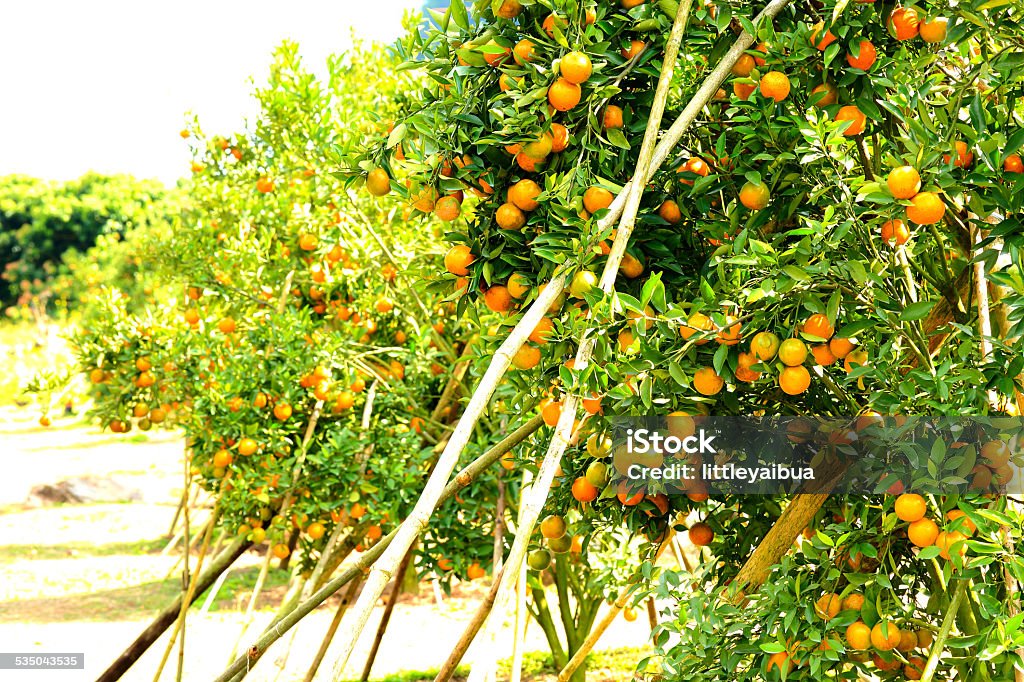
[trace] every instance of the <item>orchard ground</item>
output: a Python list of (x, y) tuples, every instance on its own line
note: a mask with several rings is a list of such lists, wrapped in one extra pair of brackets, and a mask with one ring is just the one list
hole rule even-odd
[[(58, 419), (49, 429), (38, 426), (35, 412), (10, 405), (0, 407), (0, 438), (8, 466), (0, 482), (0, 570), (6, 578), (0, 584), (0, 638), (8, 651), (86, 651), (86, 678), (99, 674), (136, 636), (156, 611), (173, 599), (179, 590), (180, 552), (162, 553), (168, 542), (167, 532), (181, 492), (179, 468), (184, 442), (177, 433), (110, 435), (77, 416)], [(451, 648), (486, 591), (484, 583), (456, 583), (451, 596), (437, 604), (431, 584), (422, 583), (418, 595), (402, 595), (375, 663), (373, 679), (405, 679), (432, 679), (440, 654)], [(228, 647), (237, 639), (261, 557), (251, 552), (237, 563), (208, 613), (198, 613), (205, 596), (198, 600), (188, 620), (189, 663), (185, 679), (210, 680), (225, 666)], [(135, 502), (35, 506), (23, 504), (33, 487), (83, 475), (112, 480), (141, 494)], [(630, 674), (650, 634), (644, 615), (632, 623), (619, 618), (602, 640), (604, 652), (595, 656), (588, 679), (614, 681)], [(255, 669), (252, 679), (301, 679), (338, 604), (333, 599), (300, 624), (288, 660), (288, 674), (279, 678), (276, 665)], [(258, 605), (258, 615), (251, 633), (269, 620), (285, 591), (288, 573), (274, 570)], [(126, 679), (151, 679), (166, 645), (166, 634), (134, 667)], [(348, 673), (357, 679), (381, 614), (380, 606), (352, 658)], [(532, 681), (554, 679), (548, 654), (529, 654), (524, 670)], [(529, 652), (546, 650), (541, 629), (531, 622), (526, 645)], [(269, 652), (276, 661), (284, 652), (283, 646)]]

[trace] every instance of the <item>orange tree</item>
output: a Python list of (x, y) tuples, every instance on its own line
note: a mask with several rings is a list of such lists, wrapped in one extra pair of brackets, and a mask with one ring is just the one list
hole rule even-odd
[[(389, 134), (371, 139), (358, 162), (371, 190), (379, 181), (403, 177), (393, 191), (414, 211), (431, 212), (450, 224), (444, 277), (430, 288), (456, 292), (460, 310), (524, 311), (545, 283), (567, 273), (571, 302), (560, 297), (514, 358), (508, 383), (520, 389), (510, 402), (527, 407), (540, 398), (554, 427), (564, 395), (575, 396), (589, 415), (560, 463), (560, 486), (547, 502), (553, 514), (575, 507), (594, 527), (621, 521), (658, 539), (675, 512), (711, 514), (731, 575), (755, 591), (770, 573), (775, 583), (755, 598), (766, 611), (809, 625), (812, 611), (780, 608), (808, 595), (781, 571), (790, 542), (761, 543), (771, 532), (794, 539), (814, 516), (839, 505), (848, 510), (803, 552), (820, 586), (837, 584), (827, 547), (848, 553), (853, 528), (866, 532), (863, 551), (893, 530), (892, 500), (868, 496), (823, 504), (822, 497), (711, 500), (699, 489), (684, 497), (634, 496), (630, 490), (573, 488), (610, 449), (584, 447), (589, 435), (604, 433), (610, 417), (658, 413), (862, 415), (876, 413), (1017, 414), (1020, 406), (1020, 150), (1024, 137), (1015, 107), (1022, 54), (1013, 9), (981, 1), (957, 5), (826, 2), (805, 7), (774, 2), (775, 20), (750, 21), (758, 7), (742, 2), (693, 6), (681, 64), (674, 77), (667, 113), (677, 115), (707, 76), (721, 86), (683, 136), (671, 163), (652, 174), (633, 177), (675, 2), (582, 3), (571, 0), (529, 3), (478, 1), (472, 21), (457, 2), (438, 20), (442, 30), (411, 35), (397, 50), (432, 79), (431, 89), (409, 103)], [(971, 647), (961, 674), (1004, 676), (1019, 640), (999, 625), (1017, 606), (1019, 513), (1004, 501), (944, 498), (930, 501), (931, 514), (985, 508), (987, 536), (968, 545), (976, 603), (975, 626), (958, 625), (964, 638), (939, 643)], [(769, 674), (816, 675), (825, 659), (846, 667), (836, 675), (849, 677), (870, 664), (844, 657), (842, 641), (798, 669), (792, 641), (738, 650), (723, 668), (716, 657), (725, 635), (699, 630), (663, 656), (680, 675), (735, 675), (742, 661), (749, 680)], [(613, 198), (631, 177), (646, 189), (613, 296), (601, 295), (594, 270), (602, 266), (615, 231), (599, 219), (614, 213)], [(904, 543), (898, 561), (880, 562), (862, 581), (897, 618), (913, 612), (892, 608), (910, 556)], [(885, 645), (872, 665), (916, 675), (917, 661), (891, 656)], [(568, 360), (585, 334), (595, 342), (592, 362), (580, 371)], [(954, 669), (941, 646), (932, 649), (941, 676)], [(738, 57), (727, 51), (742, 31), (752, 45)], [(755, 622), (761, 635), (787, 632), (775, 620)], [(746, 613), (735, 609), (708, 622), (723, 628)], [(928, 586), (940, 604), (950, 582), (939, 577)], [(981, 570), (992, 559), (1007, 564), (1008, 574)], [(946, 615), (940, 608), (921, 620), (934, 628)], [(680, 610), (677, 630), (687, 630), (689, 612)], [(714, 67), (729, 57), (728, 80)]]
[[(180, 133), (194, 151), (189, 198), (179, 225), (153, 259), (152, 268), (181, 293), (152, 299), (141, 311), (129, 310), (123, 297), (108, 295), (74, 338), (81, 367), (91, 382), (95, 416), (117, 434), (160, 425), (184, 429), (191, 479), (215, 495), (218, 525), (237, 537), (234, 547), (266, 544), (268, 557), (286, 558), (299, 547), (292, 596), (312, 576), (320, 588), (349, 553), (371, 549), (401, 520), (458, 412), (463, 382), (473, 379), (473, 357), (484, 352), (477, 330), (458, 323), (452, 302), (420, 283), (441, 267), (442, 257), (428, 246), (431, 225), (395, 214), (389, 206), (351, 191), (351, 174), (332, 172), (354, 141), (381, 127), (394, 99), (414, 81), (395, 72), (392, 58), (366, 48), (329, 60), (327, 80), (318, 80), (299, 63), (296, 45), (286, 44), (276, 54), (268, 85), (256, 92), (261, 114), (250, 129), (228, 136), (207, 136), (195, 121)], [(472, 580), (485, 574), (491, 563), (498, 489), (493, 471), (480, 473), (439, 510), (446, 522), (435, 524), (418, 545), (419, 571), (438, 573), (446, 586), (453, 575)], [(495, 412), (495, 426), (480, 431), (467, 455), (478, 455), (521, 419)], [(139, 652), (133, 651), (107, 671), (114, 678)], [(509, 502), (516, 500), (517, 481), (506, 483)]]

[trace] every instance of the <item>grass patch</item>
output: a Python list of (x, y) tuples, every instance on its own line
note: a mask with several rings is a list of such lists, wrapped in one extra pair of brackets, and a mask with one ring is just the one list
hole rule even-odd
[[(216, 599), (211, 606), (210, 611), (218, 611), (233, 610), (239, 600), (244, 598), (247, 602), (257, 579), (260, 569), (257, 565), (249, 568), (231, 571), (219, 591)], [(268, 573), (259, 599), (256, 607), (276, 607), (280, 600), (282, 590), (287, 587), (291, 576), (291, 571), (272, 568)], [(209, 589), (201, 594), (194, 602), (192, 608), (199, 609), (208, 595)]]
[[(635, 647), (624, 647), (603, 651), (596, 651), (589, 656), (587, 665), (588, 679), (601, 680), (625, 680), (632, 679), (636, 664), (650, 653), (648, 649)], [(544, 652), (526, 652), (523, 657), (522, 680), (537, 682), (546, 682), (555, 678), (560, 670), (554, 666), (550, 653)], [(436, 677), (438, 669), (421, 671), (404, 671), (377, 678), (373, 678), (373, 682), (432, 682)], [(496, 679), (507, 679), (511, 666), (511, 658), (499, 660)], [(459, 665), (451, 679), (455, 682), (464, 682), (468, 677), (470, 671), (469, 666)], [(354, 680), (348, 680), (344, 682), (357, 682)]]
[(97, 557), (119, 555), (140, 555), (158, 553), (167, 545), (167, 539), (155, 539), (97, 545), (90, 543), (69, 543), (58, 545), (14, 545), (0, 546), (0, 564), (26, 560), (53, 560), (66, 559), (72, 556), (78, 557), (87, 556)]

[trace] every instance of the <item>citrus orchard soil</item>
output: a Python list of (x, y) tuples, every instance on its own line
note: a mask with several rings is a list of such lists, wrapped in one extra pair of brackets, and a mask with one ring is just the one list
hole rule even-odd
[[(112, 435), (71, 417), (43, 430), (26, 411), (4, 408), (0, 413), (0, 439), (8, 466), (0, 481), (0, 603), (0, 637), (5, 651), (86, 652), (86, 673), (33, 674), (31, 680), (93, 679), (142, 629), (155, 610), (164, 606), (177, 592), (179, 552), (164, 553), (166, 536), (181, 490), (178, 472), (184, 443), (178, 435), (163, 433)], [(421, 585), (420, 594), (401, 597), (374, 669), (374, 678), (410, 670), (428, 670), (439, 666), (441, 654), (451, 649), (484, 593), (484, 583), (457, 583), (451, 596), (437, 605), (430, 584)], [(222, 670), (243, 623), (243, 614), (261, 557), (251, 552), (240, 560), (208, 614), (191, 613), (187, 633), (186, 680), (210, 680)], [(284, 674), (273, 664), (285, 654), (286, 636), (249, 678), (255, 680), (301, 680), (331, 619), (333, 603), (306, 618), (297, 629)], [(45, 506), (25, 504), (33, 486), (56, 483), (72, 476), (114, 481), (137, 494), (138, 501)], [(605, 648), (642, 647), (649, 633), (644, 617), (630, 624), (619, 618), (601, 641)], [(272, 575), (251, 632), (267, 622), (284, 591), (287, 574)], [(167, 642), (164, 636), (124, 678), (150, 681)], [(358, 678), (383, 607), (379, 608), (351, 660), (349, 675)], [(526, 650), (545, 651), (545, 643), (539, 628), (530, 627)], [(597, 668), (591, 679), (616, 679), (617, 672)], [(3, 679), (17, 682), (17, 677), (6, 673)]]

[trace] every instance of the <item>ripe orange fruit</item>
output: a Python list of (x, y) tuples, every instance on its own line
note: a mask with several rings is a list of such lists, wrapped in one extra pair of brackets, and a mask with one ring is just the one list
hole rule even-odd
[(752, 353), (740, 352), (738, 356), (737, 367), (734, 374), (737, 380), (748, 382), (754, 382), (760, 377), (760, 373), (751, 369), (752, 365), (757, 364), (758, 360)]
[(781, 371), (779, 381), (780, 388), (788, 395), (799, 395), (806, 391), (810, 386), (811, 378), (807, 369), (801, 365), (796, 366), (788, 366)]
[(425, 213), (429, 213), (433, 211), (438, 195), (437, 190), (431, 186), (426, 186), (414, 191), (410, 192), (410, 205), (419, 212)]
[(944, 17), (936, 17), (919, 24), (919, 33), (924, 42), (929, 43), (941, 43), (946, 39), (948, 20)]
[(826, 621), (831, 619), (838, 615), (842, 609), (842, 600), (838, 594), (832, 593), (825, 593), (815, 603), (814, 609), (816, 614), (821, 618)]
[(522, 210), (514, 204), (510, 203), (505, 203), (498, 208), (495, 215), (496, 222), (500, 228), (510, 230), (519, 230), (526, 224), (526, 217)]
[(720, 392), (724, 386), (724, 380), (715, 371), (712, 367), (702, 367), (695, 372), (693, 379), (693, 385), (696, 390), (703, 395), (708, 396), (714, 395)]
[(469, 273), (468, 266), (476, 260), (469, 247), (463, 244), (459, 244), (452, 247), (445, 256), (444, 263), (446, 268), (449, 273), (459, 276), (467, 276)]
[(629, 47), (619, 50), (622, 57), (628, 61), (633, 59), (638, 55), (642, 53), (646, 47), (646, 43), (643, 41), (634, 39), (630, 41)]
[(776, 71), (770, 71), (763, 76), (760, 81), (760, 87), (762, 95), (778, 102), (785, 100), (788, 96), (790, 92), (790, 83), (788, 77), (783, 73)]
[(483, 578), (486, 576), (486, 570), (477, 562), (473, 562), (467, 569), (466, 576), (471, 581)]
[(273, 556), (279, 559), (283, 559), (289, 556), (290, 552), (287, 544), (282, 543), (278, 543), (273, 546), (272, 550)]
[[(960, 168), (967, 168), (971, 166), (973, 162), (973, 155), (968, 146), (964, 141), (959, 140), (954, 143), (954, 146), (957, 156), (956, 160), (952, 162), (954, 166)], [(948, 164), (952, 157), (948, 153), (943, 155), (943, 162)]]
[(904, 41), (909, 40), (915, 37), (919, 34), (919, 18), (916, 10), (912, 8), (898, 7), (891, 12), (888, 24), (891, 32), (897, 40)]
[(847, 137), (857, 135), (864, 131), (866, 124), (866, 116), (854, 105), (848, 105), (840, 108), (835, 118), (836, 122), (848, 121), (852, 122), (846, 128), (842, 134)]
[[(953, 509), (946, 513), (946, 518), (954, 528), (958, 528), (962, 531), (966, 531), (966, 535), (973, 535), (977, 528), (973, 521), (968, 517), (965, 512), (959, 509)], [(958, 524), (952, 523), (961, 518), (964, 520)]]
[(540, 530), (543, 537), (547, 539), (552, 539), (559, 538), (565, 535), (567, 527), (563, 517), (555, 515), (549, 515), (540, 522)]
[(589, 78), (592, 72), (592, 64), (590, 59), (585, 53), (577, 51), (573, 51), (562, 57), (559, 64), (559, 70), (562, 77), (571, 83), (578, 84), (586, 82)]
[(488, 308), (495, 312), (506, 312), (512, 307), (512, 298), (505, 286), (501, 285), (496, 285), (489, 288), (483, 292), (484, 301)]
[(194, 327), (199, 323), (199, 311), (194, 308), (190, 308), (185, 311), (185, 321)]
[(710, 545), (714, 538), (714, 531), (706, 522), (699, 522), (692, 525), (688, 531), (688, 536), (691, 542), (697, 546), (705, 546)]
[(827, 30), (819, 37), (824, 27), (824, 22), (820, 21), (812, 27), (812, 31), (810, 35), (810, 41), (819, 51), (823, 51), (838, 39), (832, 32)]
[[(691, 157), (681, 166), (677, 169), (677, 173), (682, 174), (688, 172), (693, 173), (699, 176), (704, 177), (708, 176), (710, 172), (710, 166), (702, 159), (698, 157)], [(694, 182), (681, 176), (680, 182), (687, 185), (692, 186)]]
[(866, 71), (870, 70), (876, 60), (877, 56), (876, 47), (868, 40), (862, 39), (859, 44), (858, 52), (856, 56), (851, 52), (847, 54), (846, 61), (851, 67)]
[[(936, 538), (934, 545), (940, 548), (940, 556), (947, 560), (951, 559), (951, 550), (957, 543), (962, 543), (968, 536), (958, 531), (941, 531)], [(966, 547), (962, 544), (960, 545), (956, 552), (962, 557), (966, 551)]]
[(1024, 173), (1024, 162), (1019, 154), (1011, 154), (1004, 157), (1003, 166), (1004, 172), (1011, 173)]
[(438, 568), (442, 571), (447, 572), (452, 570), (453, 566), (452, 561), (446, 557), (442, 557), (437, 560), (436, 564)]
[(909, 680), (921, 680), (923, 676), (924, 668), (926, 665), (926, 660), (917, 656), (912, 656), (907, 659), (907, 663), (903, 667), (904, 676)]
[(559, 401), (552, 401), (543, 406), (541, 413), (544, 421), (548, 426), (556, 426), (562, 414), (562, 403)]
[(367, 189), (373, 196), (380, 197), (389, 194), (391, 190), (391, 181), (387, 172), (382, 168), (372, 168), (367, 175), (365, 184)]
[(756, 88), (756, 84), (739, 81), (733, 81), (733, 93), (740, 99), (747, 101)]
[(523, 211), (531, 211), (537, 208), (539, 204), (535, 199), (542, 191), (539, 185), (531, 179), (524, 179), (519, 181), (510, 187), (508, 191), (508, 201)]
[(933, 224), (939, 222), (942, 218), (945, 212), (945, 205), (941, 198), (936, 194), (932, 192), (920, 192), (911, 199), (911, 205), (906, 208), (906, 214), (908, 219), (919, 224)]
[(791, 366), (801, 366), (806, 359), (807, 353), (807, 346), (802, 340), (794, 338), (789, 338), (781, 342), (778, 348), (778, 355), (779, 359), (784, 365)]
[(742, 328), (741, 323), (737, 322), (735, 316), (726, 316), (726, 322), (718, 331), (716, 338), (717, 343), (721, 345), (733, 346), (738, 344), (740, 340)]
[(739, 199), (743, 206), (751, 210), (759, 210), (765, 208), (768, 204), (770, 196), (768, 187), (763, 183), (753, 183), (748, 181), (742, 187), (739, 194)]
[[(699, 312), (694, 312), (688, 318), (686, 324), (680, 326), (680, 332), (683, 339), (688, 340), (693, 336), (702, 331), (712, 331), (716, 328), (710, 317)], [(711, 339), (703, 338), (696, 341), (696, 345), (703, 345)]]
[(789, 652), (784, 651), (769, 655), (767, 666), (767, 672), (771, 673), (773, 668), (777, 668), (780, 674), (787, 674), (792, 670), (794, 663), (790, 658)]
[(844, 360), (844, 368), (847, 373), (851, 372), (855, 366), (860, 366), (865, 365), (868, 359), (867, 351), (861, 350), (856, 350), (849, 353)]
[(585, 476), (581, 476), (575, 479), (571, 487), (571, 491), (574, 498), (580, 502), (592, 502), (597, 498), (599, 491)]
[(736, 76), (743, 78), (748, 77), (755, 67), (755, 60), (750, 54), (742, 54), (732, 68), (731, 73)]
[(537, 348), (526, 344), (519, 349), (513, 357), (512, 364), (517, 368), (521, 370), (526, 370), (531, 369), (539, 363), (541, 358), (541, 351)]
[(882, 619), (871, 630), (870, 639), (872, 646), (881, 651), (891, 651), (899, 644), (901, 637), (900, 630), (895, 623)]
[(645, 498), (645, 494), (641, 491), (630, 496), (626, 490), (622, 489), (617, 493), (617, 498), (623, 506), (635, 506), (641, 503)]
[(838, 100), (838, 91), (835, 85), (826, 82), (815, 86), (810, 92), (809, 102), (814, 106), (821, 108), (835, 104)]
[(871, 628), (861, 621), (858, 620), (848, 626), (846, 630), (846, 640), (850, 648), (857, 650), (867, 650), (871, 644)]
[(834, 327), (825, 314), (812, 314), (804, 323), (802, 328), (802, 332), (825, 340), (830, 339), (834, 333)]
[(217, 451), (214, 455), (212, 462), (214, 467), (219, 467), (223, 468), (229, 466), (233, 460), (231, 453), (223, 449)]
[(657, 213), (662, 219), (671, 224), (679, 224), (682, 220), (681, 210), (675, 200), (667, 199), (660, 205)]
[(751, 353), (760, 361), (770, 361), (775, 357), (780, 347), (780, 340), (773, 332), (758, 332), (752, 339), (750, 345)]
[(225, 334), (233, 333), (236, 329), (237, 325), (233, 318), (227, 317), (219, 321), (217, 326), (220, 331)]
[(618, 106), (610, 104), (604, 107), (602, 114), (602, 124), (605, 130), (614, 129), (619, 129), (624, 126), (623, 115), (623, 110)]
[(901, 641), (896, 647), (898, 651), (905, 653), (909, 652), (916, 648), (917, 648), (917, 635), (915, 631), (907, 630), (901, 630)]
[(637, 620), (638, 616), (637, 610), (630, 606), (623, 609), (623, 618), (628, 622), (633, 622)]
[(273, 191), (275, 187), (275, 183), (273, 181), (266, 177), (261, 176), (261, 177), (257, 179), (256, 186), (257, 190), (261, 193), (269, 193)]
[(887, 177), (886, 183), (893, 196), (898, 199), (909, 199), (916, 195), (920, 190), (921, 186), (921, 179), (917, 170), (912, 166), (901, 166), (891, 171)]
[(519, 15), (522, 10), (522, 6), (519, 0), (503, 0), (501, 4), (495, 12), (495, 16), (504, 19), (512, 19)]
[(293, 410), (291, 406), (287, 403), (279, 403), (274, 408), (273, 413), (276, 418), (281, 421), (285, 421), (292, 416)]
[(552, 145), (552, 152), (560, 152), (567, 148), (569, 140), (569, 134), (568, 130), (564, 125), (557, 123), (551, 123)]
[(620, 0), (621, 6), (625, 9), (630, 9), (645, 3), (646, 0)]
[(614, 195), (609, 190), (596, 186), (592, 186), (585, 191), (583, 197), (583, 204), (585, 209), (592, 214), (599, 210), (608, 208), (612, 203), (614, 199)]
[(905, 493), (898, 497), (895, 504), (895, 513), (900, 520), (908, 522), (914, 522), (924, 518), (927, 511), (927, 503), (921, 495), (909, 493)]
[(532, 61), (535, 44), (528, 39), (522, 39), (513, 47), (513, 57), (516, 63), (522, 66)]
[(842, 600), (842, 610), (850, 610), (859, 611), (862, 609), (865, 602), (865, 597), (859, 593), (851, 593)]
[(580, 101), (582, 94), (580, 86), (563, 78), (558, 78), (548, 89), (548, 102), (558, 111), (568, 111), (575, 107)]
[(829, 348), (833, 355), (838, 359), (843, 359), (856, 347), (849, 339), (841, 337), (833, 337), (829, 343)]
[(492, 40), (485, 45), (490, 48), (496, 48), (500, 50), (495, 52), (484, 52), (483, 55), (486, 63), (491, 66), (494, 67), (500, 66), (502, 62), (506, 59), (511, 52), (511, 48), (501, 46), (496, 41)]
[(811, 353), (818, 365), (825, 366), (829, 366), (835, 363), (837, 359), (835, 355), (832, 353), (828, 344), (819, 344), (811, 347)]
[(538, 323), (529, 336), (529, 340), (540, 345), (546, 344), (550, 336), (554, 329), (554, 324), (550, 317), (543, 317)]
[(902, 220), (897, 219), (885, 222), (881, 227), (881, 237), (886, 244), (892, 246), (894, 241), (897, 246), (905, 244), (910, 238), (910, 233), (908, 227)]
[(623, 256), (623, 258), (620, 264), (619, 271), (626, 277), (630, 279), (635, 279), (644, 273), (644, 265), (638, 258), (627, 252)]
[(509, 278), (506, 285), (511, 296), (516, 299), (522, 298), (531, 288), (528, 280), (522, 275), (518, 273), (513, 273)]
[(441, 220), (447, 222), (451, 222), (457, 219), (461, 212), (461, 204), (457, 197), (451, 196), (445, 196), (438, 200), (435, 205), (434, 212), (435, 216)]

